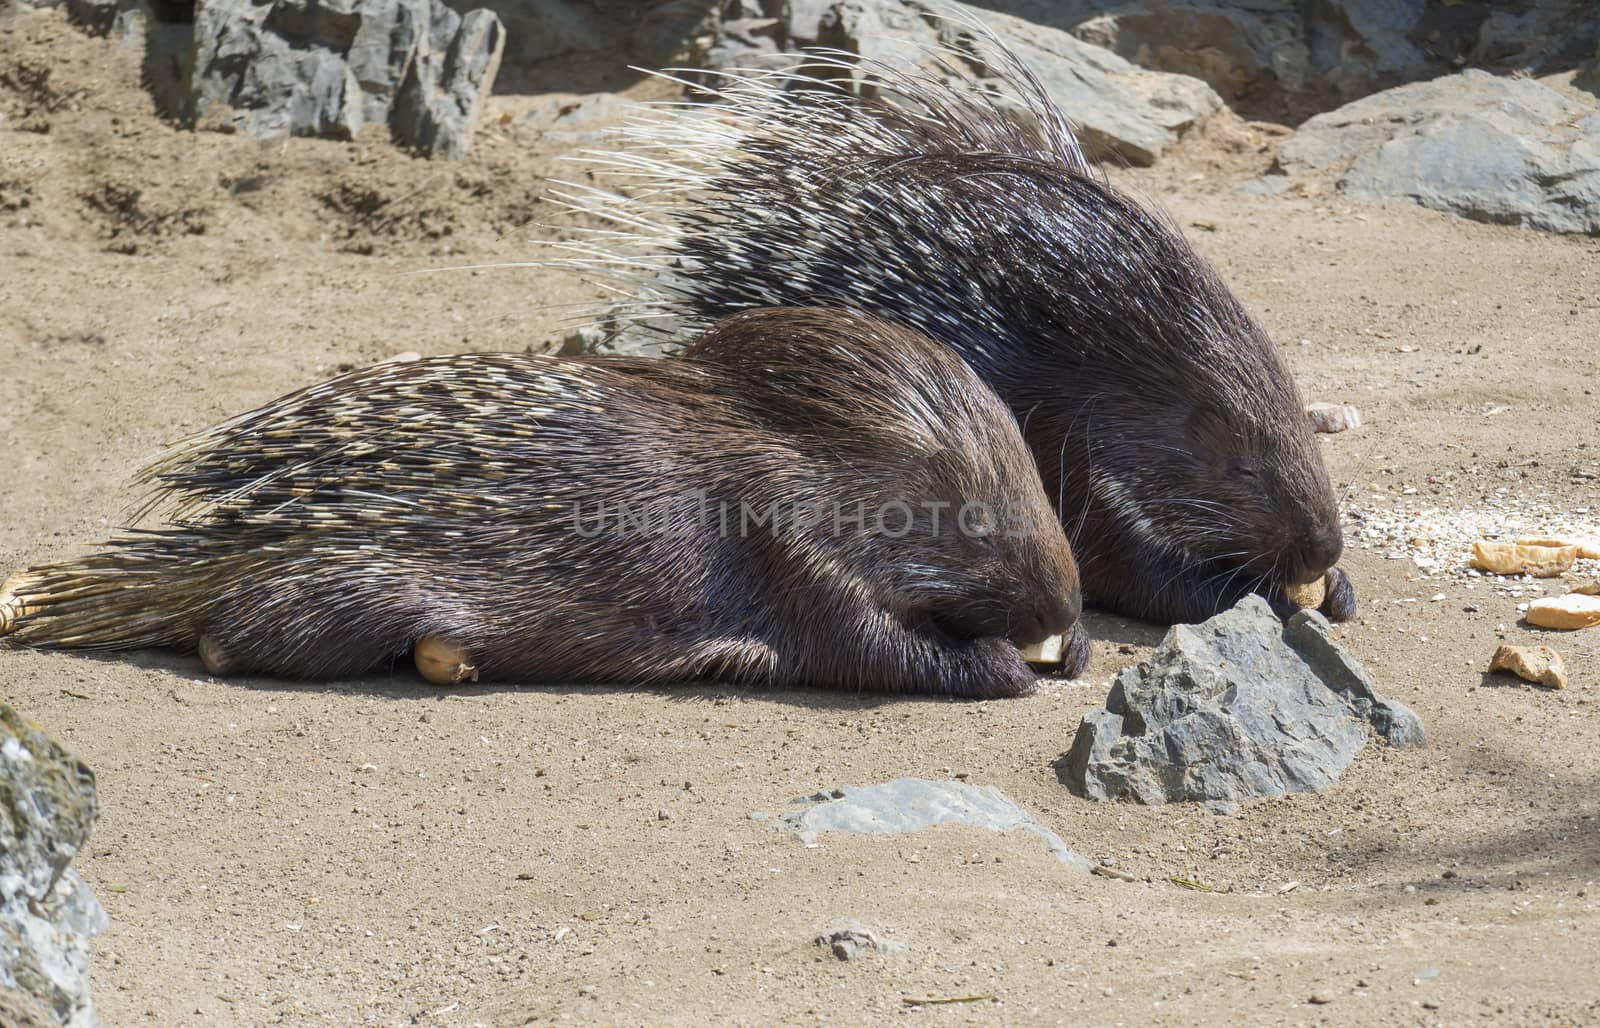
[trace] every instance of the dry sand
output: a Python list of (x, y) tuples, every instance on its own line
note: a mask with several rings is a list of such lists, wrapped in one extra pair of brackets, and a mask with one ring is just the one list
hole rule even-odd
[[(1358, 404), (1366, 427), (1324, 440), (1331, 471), (1362, 516), (1403, 527), (1347, 554), (1363, 613), (1341, 633), (1387, 692), (1420, 712), (1433, 745), (1402, 753), (1371, 745), (1330, 794), (1259, 803), (1226, 820), (1190, 808), (1099, 807), (1067, 795), (1051, 768), (1114, 673), (1160, 639), (1158, 627), (1093, 616), (1094, 662), (1085, 682), (1047, 684), (1033, 698), (982, 704), (723, 689), (428, 689), (408, 674), (326, 685), (209, 678), (192, 658), (154, 653), (115, 659), (0, 651), (4, 697), (62, 738), (97, 770), (104, 814), (79, 865), (111, 915), (93, 956), (93, 992), (106, 1024), (520, 1024), (526, 1021), (929, 1023), (1596, 1023), (1600, 1002), (1600, 632), (1549, 634), (1519, 624), (1515, 605), (1562, 583), (1508, 586), (1420, 569), (1406, 554), (1453, 511), (1520, 511), (1594, 525), (1600, 491), (1600, 242), (1477, 225), (1406, 207), (1354, 206), (1330, 197), (1246, 198), (1233, 187), (1270, 159), (1271, 134), (1224, 124), (1156, 171), (1123, 179), (1163, 201), (1284, 345), (1309, 398)], [(132, 59), (44, 14), (0, 29), (0, 569), (72, 554), (119, 523), (130, 469), (165, 441), (343, 369), (403, 352), (538, 348), (562, 336), (562, 304), (597, 297), (591, 286), (528, 268), (415, 276), (417, 269), (526, 258), (552, 206), (540, 200), (549, 146), (493, 116), (463, 164), (416, 162), (382, 143), (272, 142), (175, 129), (153, 117)], [(950, 828), (901, 837), (831, 837), (809, 849), (747, 817), (823, 787), (905, 775), (994, 783), (1088, 856), (1113, 859), (1140, 882), (1078, 876), (1051, 860), (1035, 836)], [(1565, 654), (1573, 686), (1557, 693), (1481, 672), (1500, 641), (1553, 643)], [(908, 947), (904, 955), (839, 963), (810, 940), (842, 916), (874, 924)], [(914, 1007), (908, 998), (971, 998), (969, 1002)], [(531, 101), (502, 95), (492, 116)]]

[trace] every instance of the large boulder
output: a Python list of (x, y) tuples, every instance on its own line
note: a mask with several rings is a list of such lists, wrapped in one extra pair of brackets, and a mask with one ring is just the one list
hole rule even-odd
[(88, 965), (90, 937), (106, 927), (105, 913), (70, 863), (86, 842), (98, 811), (93, 772), (8, 706), (0, 705), (0, 1024), (28, 1028), (38, 1025), (64, 1025), (87, 1028), (97, 1023), (90, 999)]
[(474, 10), (463, 16), (437, 0), (208, 0), (200, 0), (195, 13), (190, 82), (195, 113), (204, 116), (221, 104), (225, 123), (260, 139), (294, 134), (352, 139), (368, 124), (388, 123), (396, 140), (430, 156), (460, 158), (467, 152), (478, 113), (492, 86), (506, 42), (499, 19), (489, 10)]
[(1569, 233), (1600, 234), (1600, 102), (1577, 90), (1562, 92), (1533, 79), (1495, 76), (1475, 69), (1459, 74), (1387, 90), (1310, 119), (1279, 148), (1277, 174), (1288, 176), (1334, 176), (1337, 189), (1353, 198), (1406, 201), (1475, 220)]
[(1401, 704), (1377, 696), (1365, 671), (1333, 638), (1328, 621), (1315, 611), (1301, 611), (1285, 627), (1262, 598), (1250, 595), (1236, 606), (1198, 625), (1175, 625), (1149, 661), (1118, 674), (1104, 708), (1085, 715), (1070, 751), (1058, 765), (1058, 776), (1074, 793), (1099, 801), (1132, 800), (1149, 805), (1198, 800), (1219, 813), (1233, 813), (1244, 800), (1293, 792), (1319, 792), (1332, 785), (1367, 742), (1369, 726), (1394, 746), (1424, 746), (1424, 732), (1415, 714)]
[[(1084, 42), (1067, 33), (1002, 15), (986, 15), (984, 21), (1034, 72), (1049, 95), (1072, 122), (1090, 159), (1111, 158), (1146, 167), (1190, 130), (1220, 110), (1223, 102), (1214, 90), (1199, 78), (1143, 69), (1108, 50)], [(963, 41), (982, 57), (993, 52), (993, 44), (981, 35), (963, 32), (955, 21), (941, 24), (946, 42)]]
[(766, 16), (764, 8), (745, 0), (729, 4), (702, 62), (707, 68), (769, 67), (778, 53), (810, 46), (825, 46), (873, 61), (925, 60), (932, 50), (958, 48), (973, 54), (969, 69), (981, 79), (998, 72), (993, 39), (965, 22), (981, 22), (1023, 59), (1076, 128), (1090, 159), (1108, 158), (1147, 166), (1191, 129), (1221, 109), (1222, 101), (1215, 91), (1197, 78), (1142, 69), (1106, 49), (1081, 41), (1067, 32), (969, 5), (918, 0), (809, 0), (788, 4), (777, 17)]

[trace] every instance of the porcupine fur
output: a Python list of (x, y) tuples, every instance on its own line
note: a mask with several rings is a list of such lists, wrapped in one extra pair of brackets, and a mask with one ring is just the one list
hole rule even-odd
[(990, 34), (946, 21), (954, 41), (932, 69), (877, 63), (830, 50), (799, 54), (782, 70), (696, 72), (684, 103), (653, 105), (616, 135), (615, 149), (585, 155), (609, 181), (565, 190), (566, 202), (609, 223), (573, 245), (562, 264), (613, 278), (629, 298), (609, 312), (635, 324), (709, 322), (749, 306), (846, 305), (909, 325), (957, 349), (1015, 411), (1075, 550), (1088, 605), (1162, 622), (1201, 620), (1258, 591), (1285, 617), (1297, 609), (1288, 588), (1326, 577), (1324, 612), (1341, 621), (1354, 613), (1354, 589), (1336, 564), (1343, 548), (1336, 501), (1294, 380), (1269, 337), (1168, 219), (1112, 187), (1085, 157), (1066, 118), (1025, 65)]
[[(140, 474), (167, 524), (126, 534), (90, 555), (15, 575), (0, 603), (0, 632), (35, 647), (201, 649), (213, 670), (317, 678), (348, 677), (390, 665), (426, 636), (464, 647), (482, 681), (663, 683), (702, 678), (868, 690), (994, 697), (1027, 691), (1033, 678), (1016, 647), (1065, 630), (1075, 639), (1074, 666), (1087, 659), (1073, 559), (1010, 411), (946, 348), (907, 329), (846, 311), (747, 311), (718, 325), (681, 360), (471, 354), (376, 365), (300, 391), (199, 433), (162, 454)], [(790, 515), (798, 503), (842, 512), (805, 525)], [(892, 502), (906, 503), (915, 521), (869, 515)]]

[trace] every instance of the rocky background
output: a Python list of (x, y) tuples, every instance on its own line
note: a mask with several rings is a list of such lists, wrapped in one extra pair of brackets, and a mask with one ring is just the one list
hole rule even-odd
[[(1106, 3), (1036, 1), (970, 7), (1034, 65), (1119, 185), (1156, 198), (1269, 325), (1311, 398), (1358, 403), (1364, 425), (1326, 439), (1364, 608), (1358, 622), (1291, 638), (1245, 609), (1228, 637), (1255, 641), (1247, 659), (1198, 635), (1094, 616), (1091, 673), (1011, 704), (964, 705), (725, 690), (427, 690), (404, 675), (327, 686), (213, 681), (184, 657), (0, 653), (9, 710), (1, 733), (0, 1024), (92, 1023), (85, 969), (109, 1023), (521, 1023), (532, 1016), (634, 1022), (664, 1008), (766, 1023), (805, 1007), (824, 1017), (923, 1014), (1170, 1024), (1225, 1017), (1417, 1022), (1595, 1020), (1597, 921), (1596, 628), (1549, 634), (1520, 619), (1562, 581), (1482, 574), (1465, 563), (1474, 538), (1596, 529), (1597, 105), (1598, 11), (1593, 3), (1386, 2)], [(679, 91), (626, 66), (761, 67), (782, 49), (814, 43), (877, 57), (955, 42), (986, 43), (918, 2), (593, 2), (68, 3), (44, 11), (0, 0), (0, 574), (71, 552), (120, 520), (130, 468), (164, 442), (301, 385), (403, 352), (576, 348), (597, 288), (550, 273), (514, 265), (564, 229), (546, 180), (586, 174), (566, 157), (599, 143), (630, 101), (673, 100)], [(1565, 654), (1564, 672), (1532, 684), (1485, 670), (1499, 643), (1545, 643)]]
[[(1036, 70), (1098, 158), (1148, 166), (1186, 134), (1223, 112), (1271, 126), (1297, 126), (1269, 173), (1250, 187), (1265, 193), (1328, 185), (1355, 198), (1408, 201), (1480, 220), (1565, 232), (1600, 233), (1600, 9), (1586, 0), (1268, 0), (1133, 4), (1106, 0), (1001, 0), (964, 6), (920, 0), (640, 0), (516, 0), (476, 8), (434, 0), (288, 0), (264, 5), (241, 1), (61, 0), (77, 24), (143, 49), (147, 83), (171, 117), (267, 138), (287, 134), (353, 139), (368, 125), (386, 125), (396, 143), (432, 157), (461, 158), (469, 148), (478, 113), (505, 63), (505, 85), (520, 91), (541, 80), (541, 66), (560, 58), (708, 68), (760, 67), (783, 51), (821, 45), (873, 58), (912, 55), (974, 37), (962, 18), (979, 16)], [(608, 94), (598, 93), (579, 106), (605, 109)]]

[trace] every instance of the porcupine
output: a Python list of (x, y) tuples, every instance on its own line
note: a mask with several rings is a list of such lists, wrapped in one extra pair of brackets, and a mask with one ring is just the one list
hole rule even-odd
[[(1167, 218), (1114, 189), (1086, 158), (1067, 120), (1026, 66), (990, 34), (955, 42), (936, 71), (872, 62), (834, 51), (808, 51), (785, 70), (702, 72), (684, 83), (695, 102), (660, 105), (617, 132), (617, 150), (584, 155), (621, 183), (568, 187), (566, 201), (611, 223), (558, 263), (620, 277), (631, 298), (611, 314), (644, 326), (658, 317), (694, 326), (749, 306), (848, 305), (909, 325), (958, 350), (1016, 412), (1075, 550), (1087, 605), (1162, 622), (1201, 620), (1258, 591), (1285, 617), (1297, 610), (1290, 588), (1325, 578), (1324, 612), (1338, 621), (1354, 615), (1355, 591), (1337, 565), (1343, 541), (1335, 497), (1294, 381), (1267, 334)], [(973, 78), (973, 65), (1005, 85), (1000, 97)], [(853, 76), (870, 87), (853, 96), (839, 84)]]
[(159, 457), (140, 474), (170, 523), (123, 536), (93, 554), (15, 575), (0, 598), (0, 630), (31, 646), (198, 649), (209, 671), (321, 678), (352, 676), (390, 665), (411, 649), (425, 675), (444, 657), (444, 679), (661, 683), (700, 678), (977, 697), (1021, 694), (1034, 681), (1017, 648), (1063, 631), (1073, 634), (1073, 668), (1087, 659), (1074, 561), (1011, 412), (949, 349), (895, 324), (841, 310), (746, 311), (719, 324), (680, 360), (472, 354), (375, 365), (305, 389), (195, 435)]

